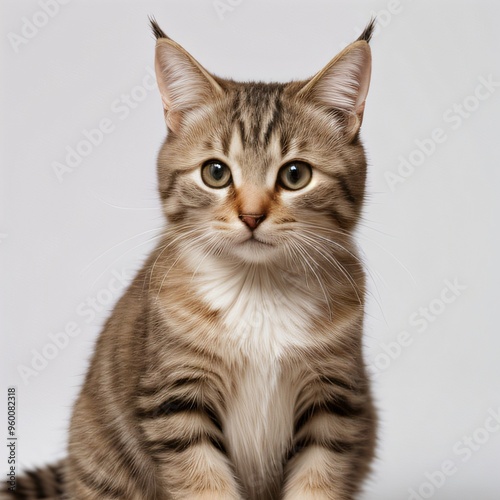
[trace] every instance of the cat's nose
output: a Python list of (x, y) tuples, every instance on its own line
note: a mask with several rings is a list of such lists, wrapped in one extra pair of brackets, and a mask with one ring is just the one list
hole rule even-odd
[(244, 223), (252, 230), (253, 230), (264, 220), (265, 216), (266, 215), (260, 214), (261, 215), (249, 214), (244, 214), (239, 216), (240, 220)]

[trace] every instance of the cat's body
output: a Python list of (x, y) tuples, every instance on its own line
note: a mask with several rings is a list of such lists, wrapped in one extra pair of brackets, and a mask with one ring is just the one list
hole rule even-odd
[[(117, 305), (97, 343), (95, 354), (72, 418), (68, 459), (63, 463), (64, 490), (71, 500), (102, 499), (293, 500), (350, 500), (359, 489), (373, 455), (375, 420), (361, 352), (364, 291), (364, 274), (352, 238), (363, 200), (366, 163), (358, 135), (369, 78), (369, 39), (372, 27), (311, 81), (286, 84), (242, 84), (213, 77), (154, 24), (157, 37), (157, 72), (170, 133), (161, 151), (158, 165), (160, 194), (169, 223), (158, 246)], [(20, 485), (39, 494), (23, 498), (43, 498), (29, 477)]]

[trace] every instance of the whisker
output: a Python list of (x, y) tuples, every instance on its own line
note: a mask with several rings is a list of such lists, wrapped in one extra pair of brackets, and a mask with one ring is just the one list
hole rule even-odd
[(183, 232), (172, 240), (167, 242), (162, 248), (155, 260), (153, 264), (149, 273), (149, 291), (151, 287), (152, 278), (156, 264), (167, 248), (168, 248), (179, 240), (188, 237), (200, 229), (195, 226), (191, 225), (190, 227), (194, 227), (196, 228), (189, 231)]
[[(334, 258), (320, 250), (321, 246), (317, 241), (305, 235), (301, 234), (300, 236), (306, 240), (302, 242), (321, 254), (325, 259), (336, 267), (345, 277), (348, 281), (352, 287), (360, 304), (362, 304), (362, 300), (358, 292), (356, 284), (354, 280), (347, 271), (343, 265)], [(316, 242), (316, 246), (312, 244)]]
[(206, 259), (213, 251), (217, 246), (219, 242), (216, 237), (215, 235), (210, 235), (209, 240), (210, 245), (209, 247), (205, 249), (205, 253), (203, 258), (201, 259), (196, 268), (193, 272), (191, 276), (190, 282), (192, 282), (194, 278), (202, 264)]
[(108, 270), (118, 261), (126, 255), (137, 248), (150, 242), (161, 238), (163, 234), (159, 234), (140, 243), (134, 246), (126, 251), (116, 258), (107, 266), (105, 268), (97, 277), (92, 283), (92, 287), (96, 286), (95, 285)]
[(161, 211), (161, 207), (160, 206), (154, 207), (126, 207), (113, 204), (96, 196), (93, 198), (100, 202), (113, 208), (115, 208), (125, 210), (154, 210)]
[[(357, 232), (356, 237), (370, 242), (376, 245), (383, 250), (398, 263), (399, 266), (407, 273), (414, 284), (416, 285), (416, 281), (411, 272), (393, 253), (386, 249), (383, 245), (364, 234)], [(349, 236), (349, 234), (341, 230), (330, 228), (327, 230), (343, 236)], [(325, 228), (320, 225), (312, 223), (308, 224), (308, 226), (313, 227), (320, 228), (324, 230)]]
[[(359, 257), (342, 245), (335, 241), (308, 230), (303, 230), (302, 232), (313, 236), (308, 238), (315, 243), (321, 244), (314, 239), (319, 238), (335, 245), (347, 253), (363, 266), (362, 260)], [(349, 277), (347, 271), (345, 268), (339, 261), (332, 256), (333, 260), (332, 262), (344, 272), (344, 275), (349, 279), (351, 278), (350, 274)]]
[[(168, 270), (164, 275), (160, 284), (155, 300), (157, 301), (161, 292), (165, 280), (170, 272), (180, 259), (182, 255), (179, 251), (179, 254)], [(195, 238), (189, 241), (191, 245), (204, 238), (206, 236), (202, 235), (200, 235)], [(166, 248), (164, 248), (160, 254), (161, 255)], [(194, 232), (195, 230), (191, 231)]]
[(330, 319), (332, 318), (332, 313), (330, 305), (330, 301), (323, 284), (322, 281), (308, 260), (311, 259), (316, 265), (317, 263), (300, 245), (297, 241), (291, 240), (290, 239), (290, 243), (295, 246), (299, 253), (303, 255), (304, 261), (310, 269), (314, 275), (323, 292), (323, 293), (328, 310)]
[(80, 272), (81, 274), (85, 274), (95, 262), (114, 249), (129, 241), (145, 234), (163, 229), (163, 227), (155, 228), (149, 229), (126, 239), (114, 245), (106, 250), (100, 254), (84, 267)]
[[(309, 234), (313, 234), (314, 237), (318, 237), (331, 243), (340, 248), (348, 253), (362, 264), (367, 273), (370, 278), (371, 282), (375, 288), (376, 294), (371, 291), (372, 290), (367, 290), (368, 295), (373, 298), (379, 309), (387, 325), (387, 320), (383, 309), (381, 304), (380, 297), (380, 292), (377, 283), (379, 281), (383, 282), (383, 278), (377, 273), (378, 279), (377, 278), (371, 268), (364, 265), (363, 260), (356, 255), (351, 252), (343, 245), (336, 241), (316, 233), (313, 233), (310, 231), (302, 229), (302, 231), (308, 232)], [(313, 224), (308, 224), (308, 226), (315, 227), (319, 229), (325, 229), (324, 227), (318, 224), (311, 223)], [(334, 233), (339, 234), (344, 234), (334, 229), (328, 229)], [(366, 255), (363, 249), (361, 249), (362, 254)]]

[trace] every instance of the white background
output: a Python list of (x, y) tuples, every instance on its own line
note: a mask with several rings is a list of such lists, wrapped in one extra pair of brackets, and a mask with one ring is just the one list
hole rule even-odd
[[(0, 241), (1, 263), (2, 379), (0, 415), (6, 415), (6, 386), (18, 386), (18, 453), (22, 468), (42, 464), (64, 455), (69, 416), (99, 329), (121, 292), (111, 292), (113, 274), (138, 270), (163, 222), (156, 197), (155, 161), (165, 130), (158, 91), (138, 88), (153, 67), (154, 42), (146, 16), (154, 14), (164, 30), (214, 73), (239, 79), (285, 80), (312, 76), (347, 43), (355, 39), (372, 14), (378, 11), (380, 24), (372, 43), (374, 69), (362, 133), (369, 157), (368, 201), (358, 237), (370, 275), (366, 336), (366, 355), (380, 417), (378, 458), (362, 499), (367, 500), (404, 500), (420, 489), (421, 498), (448, 500), (497, 500), (500, 492), (500, 427), (488, 419), (489, 412), (500, 412), (500, 342), (498, 334), (499, 282), (499, 136), (500, 86), (479, 90), (482, 100), (473, 97), (481, 78), (500, 83), (499, 3), (492, 1), (325, 1), (203, 0), (189, 1), (73, 0), (31, 32), (24, 21), (45, 21), (39, 1), (1, 0), (1, 198)], [(107, 117), (113, 129), (60, 183), (53, 169), (54, 162), (64, 163), (68, 146), (74, 148), (84, 139), (83, 131), (94, 129)], [(23, 380), (18, 368), (31, 366), (33, 354), (47, 348), (50, 338), (73, 322), (82, 330), (42, 369)], [(391, 190), (386, 172), (396, 173), (402, 157), (420, 164)], [(86, 301), (95, 296), (107, 305), (91, 320)], [(463, 290), (448, 295), (448, 305), (439, 299), (447, 281), (459, 283)], [(451, 475), (433, 474), (446, 461), (454, 462)], [(418, 318), (420, 307), (433, 309), (432, 321)], [(141, 100), (125, 106), (120, 100), (131, 93)], [(417, 141), (423, 141), (430, 154), (418, 153)], [(8, 470), (2, 444), (0, 471)], [(442, 139), (438, 145), (426, 141), (433, 133)], [(1, 418), (0, 436), (6, 435), (6, 418)], [(402, 331), (406, 346), (395, 345)], [(457, 106), (466, 106), (461, 118)]]

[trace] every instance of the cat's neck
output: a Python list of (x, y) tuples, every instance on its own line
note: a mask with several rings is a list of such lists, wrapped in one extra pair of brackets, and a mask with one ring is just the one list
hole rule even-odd
[(317, 291), (318, 283), (314, 283), (304, 271), (304, 267), (299, 265), (283, 261), (277, 261), (253, 263), (248, 263), (223, 256), (203, 255), (200, 250), (192, 249), (183, 255), (184, 264), (191, 272), (191, 280), (204, 290), (208, 291), (213, 286), (236, 291), (256, 294), (266, 298), (288, 296), (310, 292), (312, 297)]
[(311, 318), (320, 316), (324, 310), (324, 296), (318, 292), (318, 284), (311, 281), (295, 269), (287, 269), (276, 264), (246, 264), (215, 256), (200, 256), (193, 250), (183, 256), (186, 266), (193, 271), (190, 278), (193, 291), (199, 300), (211, 308), (220, 312), (231, 338), (238, 343), (238, 347), (249, 354), (259, 352), (266, 356), (279, 356), (283, 349), (291, 345), (306, 347), (309, 336), (307, 332), (311, 322)]

